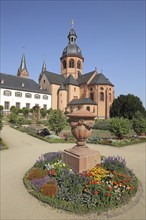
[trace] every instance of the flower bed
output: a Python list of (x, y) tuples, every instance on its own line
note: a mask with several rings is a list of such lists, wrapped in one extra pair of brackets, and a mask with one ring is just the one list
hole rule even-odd
[(108, 145), (117, 147), (121, 147), (130, 145), (135, 144), (142, 143), (146, 142), (146, 136), (140, 136), (126, 137), (122, 139), (110, 138), (101, 138), (97, 136), (93, 136), (87, 140), (87, 143), (100, 144), (104, 145)]
[(103, 211), (108, 210), (112, 208), (117, 207), (128, 202), (132, 196), (134, 196), (137, 191), (138, 187), (138, 181), (136, 177), (132, 171), (126, 167), (125, 160), (120, 157), (111, 157), (105, 158), (103, 156), (102, 163), (87, 171), (79, 174), (71, 169), (65, 164), (61, 160), (61, 153), (50, 153), (41, 156), (30, 170), (28, 170), (23, 179), (25, 185), (29, 192), (43, 202), (47, 203), (54, 207), (59, 208), (77, 213), (85, 213), (95, 211), (99, 213)]

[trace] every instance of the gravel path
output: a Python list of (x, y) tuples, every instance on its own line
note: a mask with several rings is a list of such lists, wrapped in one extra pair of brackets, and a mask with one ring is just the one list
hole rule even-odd
[(0, 215), (2, 220), (46, 220), (61, 219), (65, 220), (86, 219), (113, 219), (117, 220), (132, 219), (139, 220), (146, 219), (145, 190), (145, 180), (146, 174), (145, 169), (146, 153), (145, 155), (146, 143), (141, 144), (118, 148), (109, 146), (93, 145), (87, 145), (92, 148), (100, 151), (101, 155), (110, 156), (117, 155), (121, 156), (125, 158), (127, 162), (127, 166), (132, 169), (133, 169), (136, 175), (139, 179), (142, 185), (142, 186), (136, 200), (133, 200), (133, 203), (129, 203), (125, 208), (119, 209), (115, 211), (111, 211), (107, 214), (100, 216), (95, 215), (97, 214), (83, 215), (77, 215), (72, 213), (59, 210), (53, 208), (48, 205), (44, 204), (29, 194), (23, 184), (22, 180), (25, 173), (34, 163), (40, 155), (48, 152), (61, 150), (72, 147), (74, 144), (51, 144), (47, 143), (11, 128), (7, 124), (1, 131), (3, 140), (8, 144), (9, 148), (8, 150), (4, 150), (0, 152), (0, 157), (1, 185), (0, 189), (1, 197), (1, 211)]

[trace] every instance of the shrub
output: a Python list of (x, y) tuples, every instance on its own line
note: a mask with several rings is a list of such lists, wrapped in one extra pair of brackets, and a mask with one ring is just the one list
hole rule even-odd
[(17, 120), (17, 116), (16, 113), (12, 112), (9, 116), (8, 118), (10, 119), (8, 119), (10, 123), (15, 124), (16, 124)]
[(94, 136), (90, 137), (87, 141), (87, 143), (91, 143), (95, 144), (100, 142), (101, 138), (97, 136)]
[(30, 111), (29, 108), (24, 107), (22, 108), (22, 112), (24, 116), (24, 117), (28, 117)]
[(48, 174), (48, 170), (43, 170), (39, 168), (33, 168), (29, 174), (28, 177), (29, 180), (40, 179), (44, 177)]
[(50, 180), (40, 188), (40, 190), (42, 194), (47, 196), (50, 197), (55, 197), (57, 193), (57, 188), (58, 190), (57, 184), (55, 180)]
[(140, 135), (144, 133), (146, 133), (146, 121), (144, 117), (141, 113), (142, 112), (136, 112), (133, 118), (132, 123), (133, 130), (137, 133), (136, 134)]
[(66, 125), (66, 117), (61, 110), (51, 110), (49, 116), (48, 122), (49, 124), (49, 128), (53, 131), (54, 131), (57, 136), (63, 129)]
[(113, 118), (110, 120), (110, 124), (109, 129), (111, 132), (112, 133), (120, 139), (122, 139), (125, 134), (126, 136), (129, 132), (131, 127), (130, 121), (128, 119), (120, 118)]
[(23, 123), (24, 125), (24, 118), (20, 117), (19, 117), (16, 119), (16, 122), (20, 127)]
[(101, 120), (96, 120), (95, 125), (94, 123), (93, 129), (105, 130), (109, 130), (110, 120), (103, 120), (99, 119)]

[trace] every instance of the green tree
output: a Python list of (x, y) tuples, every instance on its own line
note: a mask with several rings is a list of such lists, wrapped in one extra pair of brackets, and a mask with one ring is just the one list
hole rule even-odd
[(63, 129), (66, 125), (66, 117), (61, 110), (51, 110), (49, 116), (48, 120), (49, 128), (50, 130), (54, 131), (57, 136)]
[(125, 118), (126, 119), (122, 118), (112, 118), (110, 121), (109, 129), (111, 132), (112, 133), (117, 137), (120, 139), (122, 139), (125, 134), (126, 136), (129, 132), (131, 128), (131, 124), (129, 120)]
[(1, 131), (3, 126), (2, 119), (3, 116), (1, 112), (0, 113), (0, 137), (1, 135)]
[(24, 117), (28, 117), (29, 112), (30, 112), (29, 108), (24, 107), (22, 108), (22, 112), (24, 116)]
[(18, 117), (16, 121), (16, 122), (20, 127), (23, 123), (24, 125), (24, 118), (20, 117)]
[(131, 120), (132, 119), (134, 114), (138, 111), (139, 111), (143, 114), (145, 114), (145, 110), (141, 101), (138, 97), (131, 94), (127, 94), (129, 95), (121, 95), (113, 101), (113, 103), (110, 109), (110, 117), (122, 117), (127, 118)]
[(137, 133), (135, 134), (142, 135), (144, 133), (146, 133), (146, 121), (143, 115), (143, 114), (140, 113), (142, 112), (137, 111), (134, 115), (132, 122), (132, 124), (133, 130)]
[(3, 108), (4, 109), (2, 105), (0, 105), (0, 112), (3, 112)]
[(21, 109), (18, 108), (14, 106), (11, 106), (10, 111), (10, 112), (16, 114), (17, 116), (20, 112), (21, 114)]
[(41, 116), (44, 118), (47, 114), (47, 110), (43, 108), (41, 108), (40, 111)]

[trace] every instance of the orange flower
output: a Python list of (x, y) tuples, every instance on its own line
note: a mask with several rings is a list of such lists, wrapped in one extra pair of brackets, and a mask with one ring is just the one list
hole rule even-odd
[(87, 192), (87, 189), (84, 189), (84, 192)]
[(112, 195), (109, 193), (107, 193), (107, 197), (110, 197)]
[(108, 186), (109, 191), (112, 191), (112, 187)]
[(87, 188), (90, 186), (86, 185), (86, 189)]
[(98, 194), (98, 193), (97, 189), (95, 192), (94, 190), (94, 194)]

